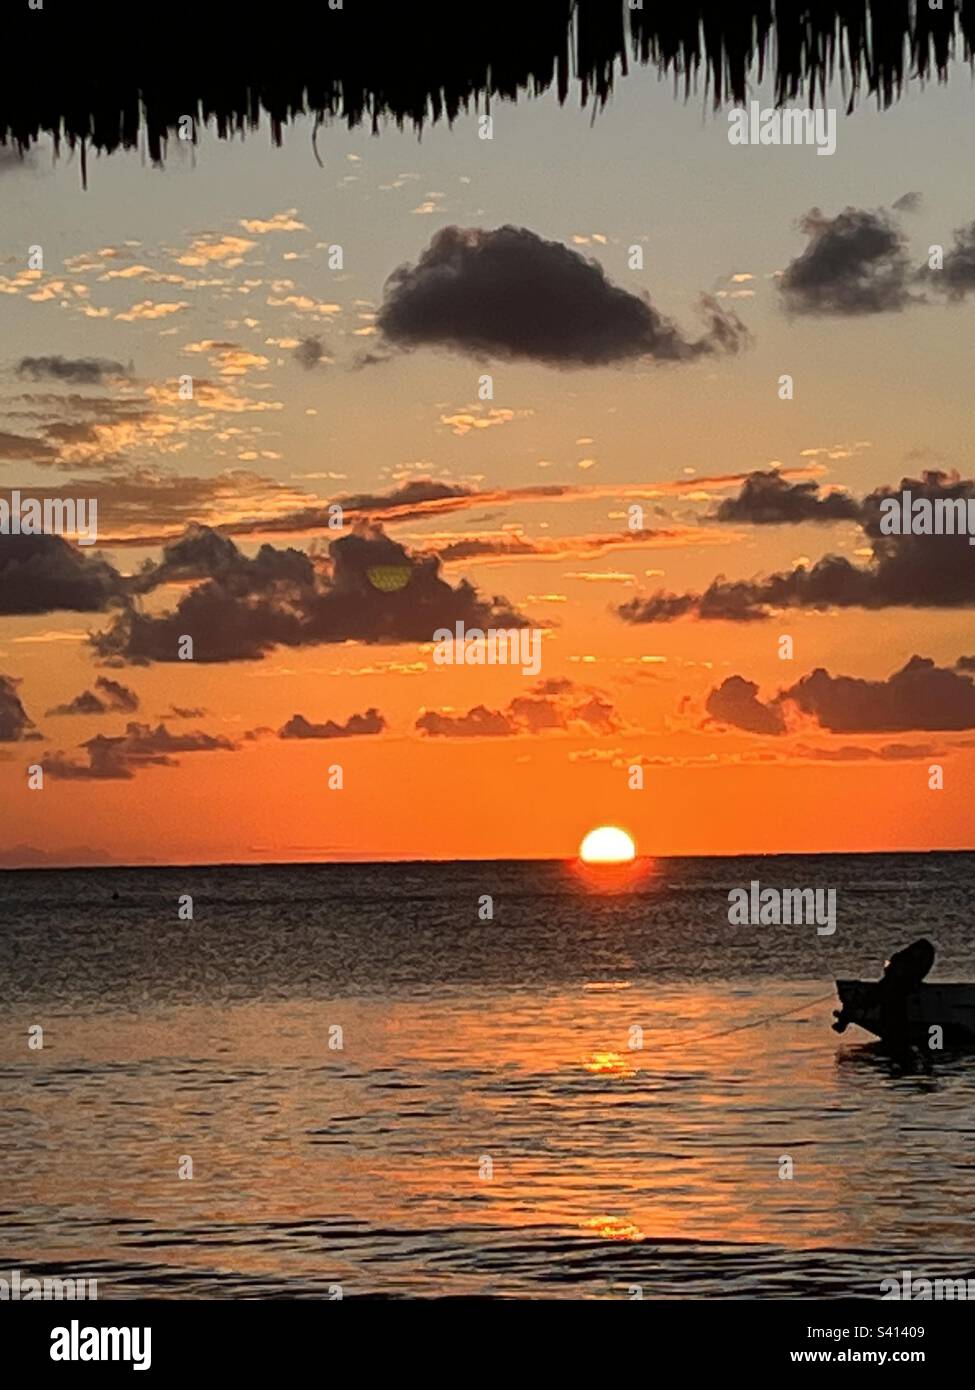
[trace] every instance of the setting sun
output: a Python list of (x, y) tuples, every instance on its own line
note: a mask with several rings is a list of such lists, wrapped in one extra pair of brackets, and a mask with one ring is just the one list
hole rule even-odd
[(580, 846), (579, 855), (583, 862), (592, 864), (599, 863), (621, 863), (633, 861), (636, 853), (636, 849), (633, 839), (626, 831), (614, 826), (601, 826), (590, 831), (584, 838)]

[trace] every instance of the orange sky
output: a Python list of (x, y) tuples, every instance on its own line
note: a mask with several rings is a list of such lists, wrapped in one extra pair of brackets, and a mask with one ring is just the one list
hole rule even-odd
[[(205, 140), (194, 168), (176, 153), (161, 173), (124, 154), (98, 162), (85, 194), (68, 162), (2, 174), (11, 195), (0, 280), (10, 333), (2, 377), (0, 435), (47, 442), (39, 452), (8, 445), (0, 493), (49, 489), (98, 498), (100, 547), (124, 576), (161, 559), (160, 539), (179, 536), (188, 522), (267, 525), (236, 540), (245, 557), (265, 541), (313, 555), (327, 583), (330, 532), (319, 524), (277, 531), (276, 517), (364, 494), (380, 499), (424, 478), (470, 492), (454, 506), (371, 514), (410, 556), (443, 555), (442, 580), (503, 599), (543, 634), (540, 677), (509, 667), (435, 667), (430, 640), (318, 642), (268, 648), (261, 660), (99, 665), (87, 634), (108, 630), (118, 610), (0, 616), (0, 665), (40, 738), (0, 742), (1, 863), (569, 856), (593, 824), (620, 823), (647, 855), (971, 847), (975, 830), (972, 723), (841, 731), (789, 704), (782, 732), (753, 733), (709, 716), (707, 697), (732, 675), (754, 683), (764, 703), (814, 670), (881, 683), (919, 654), (946, 671), (974, 651), (970, 606), (789, 609), (762, 621), (623, 622), (618, 606), (655, 592), (700, 593), (719, 575), (749, 581), (833, 554), (869, 567), (870, 542), (855, 520), (773, 526), (713, 520), (751, 472), (772, 470), (859, 498), (927, 468), (967, 471), (971, 305), (844, 319), (786, 317), (776, 281), (804, 245), (795, 221), (809, 206), (885, 208), (908, 189), (924, 190), (924, 206), (904, 228), (916, 253), (975, 214), (968, 187), (972, 135), (956, 132), (935, 177), (924, 143), (905, 133), (904, 108), (843, 123), (834, 159), (779, 149), (733, 157), (722, 129), (647, 86), (626, 89), (598, 123), (539, 101), (506, 112), (491, 150), (462, 128), (430, 131), (421, 145), (398, 133), (331, 132), (324, 174), (296, 138), (281, 151)], [(662, 365), (642, 360), (572, 368), (423, 347), (365, 367), (389, 272), (419, 258), (439, 228), (511, 223), (598, 261), (611, 282), (650, 299), (691, 338), (702, 330), (693, 306), (703, 290), (743, 318), (753, 338), (747, 353)], [(84, 766), (86, 739), (122, 736), (129, 722), (229, 740), (232, 748), (186, 751), (106, 780), (50, 774), (52, 761)], [(510, 722), (504, 737), (435, 736), (416, 725), (425, 710), (460, 718), (480, 705)], [(373, 708), (384, 718), (380, 734), (287, 740), (277, 733), (292, 716), (342, 723)], [(135, 691), (137, 711), (49, 715), (101, 676)], [(90, 384), (17, 371), (20, 360), (106, 358), (126, 370)], [(508, 536), (540, 553), (450, 560), (449, 546)], [(182, 578), (138, 600), (149, 615), (171, 611), (200, 581)], [(954, 130), (954, 90), (927, 94), (929, 122)], [(532, 730), (516, 712), (523, 699), (550, 701), (554, 728)], [(648, 535), (632, 540), (626, 508), (639, 498)], [(43, 241), (45, 269), (28, 273), (22, 248)], [(303, 367), (294, 349), (317, 340), (322, 360)], [(28, 790), (26, 769), (47, 765), (44, 790)], [(795, 375), (795, 400), (777, 398), (780, 373)], [(645, 271), (628, 270), (628, 247), (645, 247)], [(180, 375), (194, 376), (195, 401), (179, 400)], [(482, 373), (494, 376), (494, 399), (477, 399)], [(644, 787), (632, 790), (630, 767), (643, 760)], [(944, 790), (929, 788), (931, 766), (944, 767)], [(332, 764), (343, 766), (342, 790), (327, 787)], [(340, 272), (327, 264), (333, 244), (346, 251)], [(788, 634), (795, 654), (780, 660), (779, 639)], [(537, 682), (571, 682), (549, 696)]]

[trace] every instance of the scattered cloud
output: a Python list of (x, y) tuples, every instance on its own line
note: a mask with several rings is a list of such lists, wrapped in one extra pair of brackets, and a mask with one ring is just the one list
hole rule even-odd
[(788, 730), (787, 710), (790, 705), (824, 729), (837, 733), (887, 733), (917, 730), (957, 731), (975, 728), (975, 680), (957, 670), (937, 666), (932, 659), (914, 655), (901, 670), (882, 681), (845, 676), (834, 676), (820, 667), (764, 703), (758, 697), (758, 686), (735, 674), (708, 695), (705, 708), (713, 719), (753, 733), (780, 735)]
[(744, 481), (737, 497), (723, 499), (714, 516), (720, 521), (756, 524), (796, 524), (802, 522), (832, 523), (845, 520), (857, 520), (860, 515), (860, 503), (848, 494), (839, 490), (820, 494), (819, 484), (813, 480), (791, 483), (785, 480), (779, 470), (753, 472)]
[(516, 697), (502, 710), (491, 710), (481, 704), (461, 715), (449, 710), (423, 710), (416, 721), (415, 728), (427, 736), (461, 738), (502, 737), (558, 731), (605, 734), (617, 731), (621, 726), (621, 721), (613, 705), (602, 692), (581, 686), (566, 678), (548, 678), (534, 684), (529, 694)]
[(869, 546), (869, 563), (859, 567), (840, 555), (828, 554), (811, 566), (801, 562), (791, 571), (751, 580), (730, 581), (720, 574), (703, 593), (674, 594), (660, 591), (646, 598), (636, 597), (616, 610), (625, 621), (635, 624), (668, 621), (688, 615), (703, 619), (748, 622), (768, 619), (776, 609), (803, 608), (822, 610), (855, 607), (869, 609), (896, 607), (923, 608), (965, 608), (975, 606), (975, 571), (967, 535), (888, 535), (881, 532), (881, 506), (885, 499), (910, 490), (915, 502), (953, 499), (960, 503), (975, 501), (975, 480), (935, 470), (923, 473), (922, 478), (904, 478), (898, 487), (884, 486), (873, 491), (860, 503), (859, 522)]
[(334, 739), (379, 734), (386, 726), (386, 720), (375, 707), (371, 707), (363, 714), (353, 714), (343, 724), (330, 720), (321, 723), (310, 722), (301, 714), (294, 714), (278, 731), (278, 737), (282, 739)]
[(107, 378), (119, 377), (124, 378), (128, 376), (128, 370), (117, 361), (98, 358), (85, 358), (71, 359), (58, 355), (21, 358), (16, 367), (16, 375), (34, 380), (51, 379), (78, 385), (103, 384)]
[(295, 360), (306, 370), (311, 370), (324, 361), (330, 360), (325, 356), (323, 344), (320, 337), (310, 336), (301, 340), (297, 345), (293, 354)]
[(139, 709), (139, 700), (135, 692), (122, 684), (107, 677), (99, 676), (95, 682), (95, 690), (85, 690), (69, 702), (53, 707), (47, 711), (47, 716), (98, 715), (117, 712), (134, 713)]
[(18, 689), (21, 682), (16, 678), (0, 674), (0, 743), (9, 743), (33, 739), (39, 737), (34, 731), (35, 725), (26, 712), (18, 694)]
[(78, 762), (58, 752), (44, 760), (44, 768), (54, 778), (65, 780), (130, 780), (138, 770), (151, 766), (179, 766), (176, 754), (212, 751), (233, 751), (239, 746), (228, 738), (199, 731), (173, 735), (162, 722), (155, 727), (132, 722), (128, 724), (124, 735), (113, 737), (97, 735), (78, 746), (87, 754), (88, 762)]
[(778, 282), (786, 311), (796, 315), (829, 315), (852, 316), (902, 310), (918, 298), (908, 290), (912, 275), (906, 239), (894, 219), (883, 209), (873, 211), (848, 207), (831, 219), (815, 207), (800, 219), (799, 227), (810, 239), (804, 251), (788, 265)]
[(262, 235), (275, 232), (284, 232), (305, 231), (309, 230), (307, 226), (296, 219), (297, 209), (292, 208), (284, 212), (280, 212), (265, 220), (256, 218), (250, 219), (241, 219), (240, 224), (246, 232), (256, 235)]

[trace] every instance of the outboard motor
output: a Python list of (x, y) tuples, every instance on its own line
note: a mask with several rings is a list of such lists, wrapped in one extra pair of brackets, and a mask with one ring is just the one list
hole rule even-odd
[(898, 1049), (908, 1049), (910, 1044), (910, 1031), (908, 1019), (908, 998), (917, 991), (934, 963), (935, 949), (927, 939), (921, 938), (903, 950), (895, 953), (886, 964), (883, 976), (879, 986), (881, 1035), (887, 1044)]
[[(884, 1039), (898, 1046), (907, 1046), (909, 1031), (907, 1007), (909, 997), (918, 990), (923, 980), (932, 968), (936, 954), (934, 946), (926, 938), (921, 938), (902, 950), (893, 954), (885, 964), (883, 978), (875, 984), (868, 982), (858, 987), (864, 997), (860, 1000), (861, 1007), (867, 1007), (867, 991), (874, 1007), (879, 1006), (881, 1029)], [(856, 1017), (856, 1009), (849, 1013), (849, 1002), (840, 1010), (834, 1011), (833, 1030), (841, 1034)]]
[(933, 966), (936, 952), (934, 947), (926, 938), (921, 938), (899, 952), (894, 953), (886, 963), (883, 978), (884, 982), (889, 982), (894, 989), (909, 992), (917, 988)]

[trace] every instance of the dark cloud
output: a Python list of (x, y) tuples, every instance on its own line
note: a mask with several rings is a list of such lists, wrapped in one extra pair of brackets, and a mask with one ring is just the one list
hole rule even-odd
[(293, 355), (295, 360), (306, 370), (310, 370), (316, 367), (325, 357), (322, 341), (319, 337), (309, 336), (302, 340), (294, 350)]
[(51, 379), (82, 385), (102, 384), (106, 377), (124, 377), (128, 375), (126, 367), (116, 361), (98, 358), (85, 358), (71, 359), (58, 355), (37, 357), (25, 357), (20, 360), (16, 369), (17, 375), (34, 380)]
[(87, 753), (88, 763), (75, 762), (59, 752), (44, 760), (44, 767), (53, 777), (66, 780), (131, 780), (137, 770), (151, 766), (178, 766), (178, 760), (172, 755), (211, 751), (234, 751), (238, 745), (226, 737), (197, 731), (174, 735), (161, 723), (155, 727), (132, 722), (128, 724), (124, 735), (113, 737), (97, 735), (78, 746)]
[(100, 697), (90, 690), (85, 690), (68, 702), (49, 708), (46, 712), (48, 717), (56, 716), (99, 715), (107, 712), (107, 707)]
[(820, 495), (819, 484), (814, 481), (790, 483), (776, 470), (752, 472), (745, 480), (737, 497), (724, 499), (715, 512), (716, 520), (757, 524), (794, 524), (802, 522), (831, 523), (844, 520), (858, 520), (860, 513), (860, 503), (844, 491)]
[(436, 711), (425, 711), (417, 718), (415, 728), (431, 736), (454, 737), (489, 737), (514, 735), (518, 730), (513, 721), (500, 711), (493, 711), (482, 705), (478, 705), (463, 715), (444, 714)]
[(38, 737), (33, 731), (36, 727), (27, 714), (18, 694), (19, 679), (0, 674), (0, 743), (16, 742)]
[(785, 721), (781, 710), (775, 706), (763, 704), (758, 698), (758, 685), (737, 675), (728, 678), (708, 695), (705, 709), (714, 720), (755, 733), (777, 735), (785, 732)]
[(312, 723), (300, 714), (294, 714), (278, 732), (278, 737), (282, 739), (332, 739), (379, 734), (386, 726), (386, 721), (376, 708), (371, 707), (363, 714), (354, 714), (342, 724), (329, 719), (323, 723)]
[(537, 682), (527, 695), (514, 697), (504, 710), (491, 710), (481, 704), (460, 715), (429, 710), (423, 711), (416, 721), (416, 729), (430, 736), (461, 738), (511, 736), (519, 734), (537, 734), (553, 730), (605, 733), (619, 730), (621, 722), (613, 706), (600, 691), (584, 688), (565, 678), (556, 680), (548, 679)]
[(133, 580), (132, 588), (135, 593), (147, 592), (165, 583), (212, 579), (219, 580), (229, 589), (241, 594), (258, 592), (277, 581), (284, 581), (307, 585), (312, 583), (315, 574), (312, 562), (304, 552), (293, 548), (279, 549), (264, 544), (253, 558), (246, 557), (229, 538), (210, 527), (192, 522), (182, 536), (164, 545), (161, 562), (147, 564)]
[(124, 599), (125, 582), (111, 564), (101, 556), (87, 555), (61, 537), (53, 535), (0, 535), (0, 615), (39, 614), (60, 610), (83, 612), (103, 611)]
[(873, 551), (867, 566), (856, 566), (843, 556), (828, 554), (810, 567), (799, 565), (791, 571), (753, 580), (731, 581), (719, 575), (702, 594), (674, 594), (660, 591), (645, 598), (634, 598), (616, 609), (623, 620), (634, 624), (668, 621), (684, 616), (742, 622), (767, 619), (775, 609), (798, 608), (962, 608), (975, 606), (975, 567), (967, 535), (884, 535), (881, 530), (883, 500), (910, 492), (913, 499), (975, 501), (975, 481), (939, 471), (927, 471), (919, 478), (904, 478), (898, 487), (882, 487), (867, 495), (859, 505), (859, 523)]
[(388, 278), (376, 323), (386, 342), (398, 348), (446, 347), (478, 357), (521, 358), (564, 367), (603, 365), (644, 358), (662, 361), (684, 361), (715, 353), (737, 352), (749, 337), (743, 324), (711, 297), (702, 297), (701, 307), (707, 326), (703, 336), (692, 342), (645, 297), (612, 284), (599, 264), (557, 242), (544, 240), (530, 230), (508, 225), (495, 230), (448, 226), (436, 234), (415, 265), (402, 265)]
[(951, 301), (960, 302), (975, 289), (975, 221), (955, 231), (953, 246), (945, 253), (942, 270), (932, 270), (925, 266), (918, 275), (934, 288), (946, 294)]
[[(146, 468), (133, 475), (108, 476), (83, 485), (87, 488), (98, 486), (101, 493), (99, 516), (125, 526), (128, 533), (107, 535), (104, 543), (114, 547), (164, 545), (173, 542), (172, 525), (187, 525), (220, 508), (246, 512), (242, 518), (211, 523), (221, 536), (242, 537), (270, 534), (335, 533), (330, 506), (340, 505), (345, 523), (355, 520), (406, 521), (479, 509), (555, 501), (640, 499), (650, 505), (650, 498), (666, 493), (679, 496), (711, 485), (716, 488), (740, 485), (748, 475), (736, 473), (644, 485), (578, 484), (538, 484), (478, 491), (468, 485), (417, 476), (387, 492), (339, 495), (326, 501), (317, 497), (285, 511), (279, 509), (285, 494), (294, 491), (268, 478), (243, 470), (232, 470), (207, 478), (182, 477)], [(64, 488), (35, 491), (35, 496), (77, 495), (77, 483), (69, 490)], [(808, 476), (808, 466), (798, 470), (782, 469), (783, 478)], [(148, 518), (154, 523), (152, 529), (145, 529)], [(480, 520), (493, 519), (490, 512)]]
[(183, 707), (175, 705), (171, 705), (167, 717), (183, 719), (200, 718), (206, 716), (208, 712), (205, 708), (199, 707)]
[(15, 461), (33, 461), (39, 463), (53, 462), (57, 456), (57, 450), (40, 440), (0, 430), (0, 460)]
[(139, 709), (139, 700), (137, 695), (127, 687), (107, 677), (100, 676), (95, 681), (96, 691), (86, 690), (69, 702), (52, 708), (47, 711), (47, 716), (99, 715), (107, 713), (133, 713)]
[(787, 266), (778, 284), (788, 313), (800, 315), (863, 315), (903, 309), (917, 298), (908, 288), (912, 275), (905, 236), (886, 210), (871, 211), (849, 207), (831, 219), (814, 207), (799, 221), (800, 228), (810, 239), (804, 251)]
[(182, 596), (173, 612), (146, 614), (133, 604), (109, 629), (91, 638), (98, 656), (112, 664), (176, 661), (181, 636), (193, 637), (195, 661), (208, 663), (260, 659), (273, 648), (356, 641), (368, 643), (431, 642), (436, 630), (462, 621), (466, 627), (525, 627), (526, 621), (501, 597), (485, 601), (466, 580), (453, 587), (440, 576), (440, 559), (432, 554), (413, 555), (376, 526), (363, 525), (331, 542), (328, 562), (314, 562), (302, 552), (265, 546), (249, 561), (225, 538), (205, 534), (208, 528), (197, 528), (169, 551), (160, 568), (171, 577), (185, 566), (211, 563), (211, 577)]
[[(781, 734), (787, 731), (785, 707), (791, 705), (825, 729), (835, 733), (888, 733), (918, 730), (945, 731), (975, 728), (975, 680), (950, 668), (938, 667), (932, 659), (914, 655), (904, 667), (883, 681), (833, 675), (819, 667), (765, 703), (757, 698), (758, 686), (736, 675), (709, 694), (705, 705), (711, 717), (754, 733)], [(912, 756), (906, 753), (887, 756)]]
[(923, 196), (920, 192), (914, 191), (908, 191), (893, 202), (892, 207), (895, 211), (912, 212), (919, 211), (923, 205)]
[(913, 656), (905, 667), (884, 681), (872, 681), (849, 677), (833, 677), (823, 669), (817, 669), (780, 694), (778, 700), (789, 700), (832, 732), (889, 732), (913, 730), (957, 730), (975, 728), (975, 682), (951, 669), (937, 667), (932, 659)]

